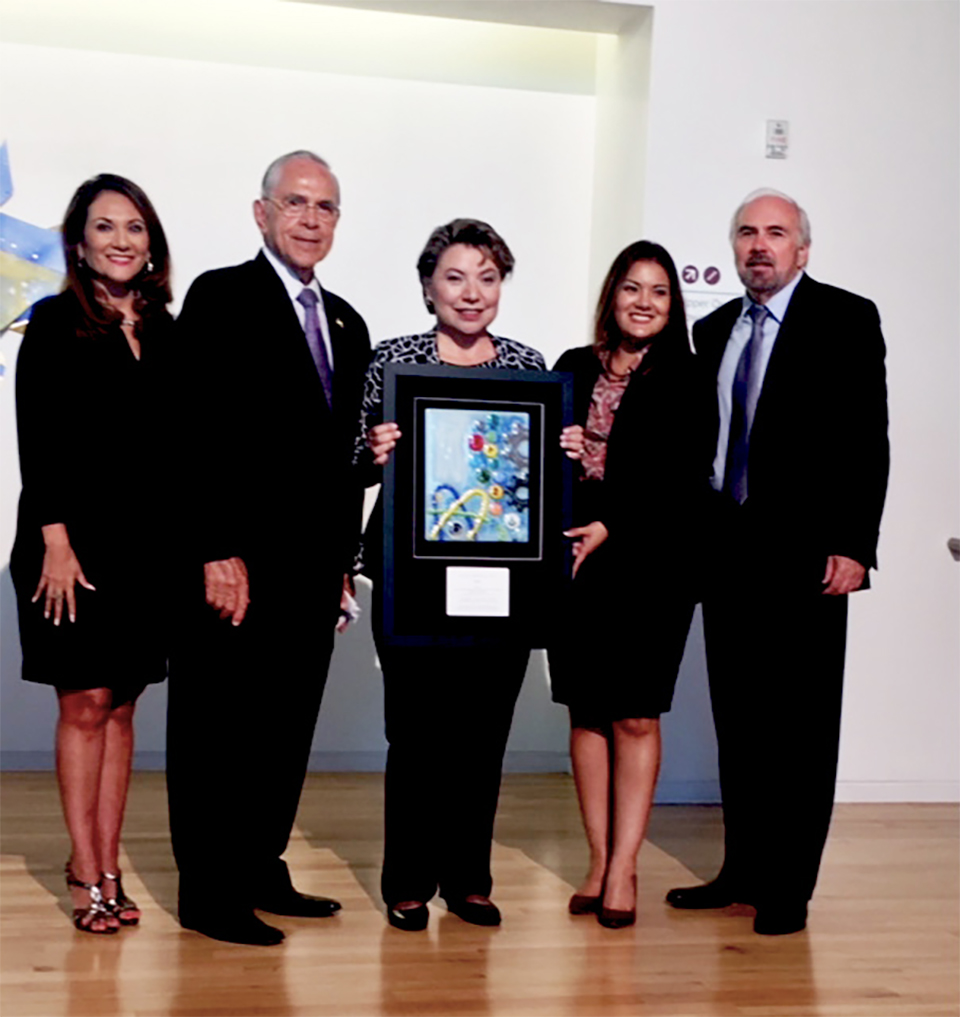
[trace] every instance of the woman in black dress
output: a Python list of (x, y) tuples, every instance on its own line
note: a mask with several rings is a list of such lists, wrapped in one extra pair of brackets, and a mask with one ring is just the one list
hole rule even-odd
[(67, 271), (63, 293), (36, 304), (18, 358), (16, 389), (22, 490), (11, 570), (17, 594), (24, 679), (56, 687), (60, 710), (56, 736), (57, 775), (72, 848), (66, 877), (73, 894), (74, 923), (80, 931), (108, 934), (139, 921), (140, 910), (123, 892), (118, 864), (120, 834), (132, 761), (134, 705), (145, 685), (165, 678), (164, 614), (167, 606), (160, 577), (167, 565), (163, 538), (166, 470), (162, 467), (162, 366), (171, 324), (168, 247), (159, 219), (142, 189), (122, 177), (105, 173), (82, 184), (72, 199), (63, 226)]
[[(504, 753), (515, 705), (528, 664), (530, 645), (494, 636), (469, 648), (389, 646), (385, 643), (375, 608), (374, 633), (384, 678), (386, 735), (389, 744), (385, 783), (385, 844), (381, 886), (391, 925), (410, 931), (422, 931), (428, 923), (427, 902), (439, 891), (450, 911), (474, 925), (498, 925), (502, 916), (489, 897), (492, 886), (490, 855)], [(433, 231), (417, 264), (426, 306), (436, 317), (436, 326), (422, 334), (388, 339), (378, 345), (366, 377), (358, 460), (382, 467), (402, 436), (397, 423), (383, 420), (383, 377), (386, 363), (444, 364), (475, 369), (545, 370), (540, 352), (488, 331), (498, 312), (501, 284), (513, 268), (514, 259), (504, 240), (486, 223), (460, 218)], [(380, 583), (382, 516), (379, 506), (366, 530), (363, 571)], [(582, 447), (582, 429), (571, 426), (560, 437), (560, 445), (574, 458)], [(370, 476), (370, 484), (380, 481), (378, 468)]]
[(554, 369), (574, 373), (575, 420), (584, 424), (585, 440), (581, 478), (575, 489), (574, 570), (571, 616), (578, 621), (550, 650), (549, 660), (554, 699), (570, 708), (572, 764), (590, 853), (590, 871), (569, 904), (572, 914), (597, 914), (602, 925), (616, 928), (635, 922), (637, 856), (644, 837), (658, 774), (661, 750), (659, 716), (669, 709), (696, 597), (694, 549), (699, 505), (704, 497), (712, 453), (705, 436), (695, 362), (688, 343), (683, 302), (674, 261), (661, 245), (639, 240), (619, 254), (607, 275), (597, 309), (594, 344), (565, 352)]

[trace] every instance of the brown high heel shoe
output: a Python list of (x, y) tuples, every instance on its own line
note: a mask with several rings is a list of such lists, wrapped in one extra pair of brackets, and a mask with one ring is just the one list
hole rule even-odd
[[(115, 883), (115, 891), (113, 897), (103, 897), (104, 904), (123, 926), (136, 926), (140, 920), (140, 909), (134, 901), (126, 896), (122, 886), (120, 870), (115, 873), (102, 872), (100, 886), (105, 882), (109, 881)], [(134, 917), (123, 917), (131, 912), (138, 912)]]
[(574, 893), (571, 897), (568, 904), (568, 910), (570, 914), (575, 916), (590, 915), (596, 914), (599, 910), (601, 905), (601, 895), (595, 895), (597, 896)]
[[(107, 907), (101, 892), (101, 884), (86, 883), (76, 878), (72, 869), (72, 861), (67, 861), (65, 868), (65, 877), (67, 885), (70, 889), (82, 889), (89, 894), (89, 904), (85, 907), (74, 907), (73, 912), (73, 922), (76, 930), (97, 935), (111, 935), (119, 932), (119, 926), (108, 924), (115, 917), (111, 909)], [(97, 923), (103, 923), (101, 928), (93, 928)]]
[[(611, 929), (619, 929), (634, 925), (636, 921), (636, 906), (627, 910), (609, 908), (601, 905), (598, 914), (598, 921), (603, 927)], [(637, 884), (636, 875), (632, 875), (632, 882), (634, 893), (634, 898), (636, 901)]]

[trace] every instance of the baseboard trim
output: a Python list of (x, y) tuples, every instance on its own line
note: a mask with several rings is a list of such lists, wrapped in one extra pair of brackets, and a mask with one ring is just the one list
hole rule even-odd
[(661, 780), (656, 788), (655, 804), (718, 804), (720, 800), (720, 790), (717, 780)]
[[(55, 769), (55, 756), (53, 750), (0, 750), (0, 771), (8, 772), (33, 771), (51, 771)], [(165, 768), (165, 752), (155, 751), (137, 751), (134, 755), (133, 767), (134, 771), (162, 772)]]
[(311, 752), (308, 763), (308, 772), (355, 772), (372, 773), (384, 772), (386, 757), (386, 751), (332, 751)]
[(566, 751), (506, 751), (504, 762), (504, 773), (558, 773), (567, 774), (571, 773), (569, 755)]
[(960, 781), (838, 781), (836, 793), (836, 801), (846, 803), (953, 803), (960, 802)]
[[(387, 755), (385, 751), (311, 752), (308, 767), (309, 772), (383, 772)], [(507, 751), (504, 762), (504, 773), (570, 773), (569, 755), (564, 751)]]
[[(836, 801), (845, 803), (960, 803), (960, 781), (841, 781), (837, 783)], [(311, 752), (308, 766), (309, 772), (384, 772), (385, 751)], [(660, 804), (712, 804), (721, 801), (717, 780), (662, 780), (657, 788), (656, 801)], [(569, 755), (565, 752), (553, 751), (508, 751), (505, 758), (504, 773), (570, 773)], [(53, 750), (1, 750), (0, 755), (0, 771), (11, 772), (34, 771), (51, 771), (56, 767)], [(165, 767), (165, 753), (158, 751), (135, 752), (134, 770), (160, 773)]]
[(53, 770), (55, 766), (54, 754), (52, 750), (37, 751), (29, 750), (1, 750), (0, 755), (0, 771), (42, 771)]

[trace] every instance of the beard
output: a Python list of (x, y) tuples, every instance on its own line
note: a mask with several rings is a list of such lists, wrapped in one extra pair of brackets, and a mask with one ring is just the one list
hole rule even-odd
[(745, 288), (751, 293), (777, 293), (789, 280), (776, 270), (774, 263), (770, 260), (762, 258), (752, 258), (742, 267), (738, 267), (738, 274)]

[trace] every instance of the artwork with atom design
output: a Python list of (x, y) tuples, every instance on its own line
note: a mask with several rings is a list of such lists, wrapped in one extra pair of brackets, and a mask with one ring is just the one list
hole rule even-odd
[(425, 537), (428, 541), (493, 542), (527, 543), (530, 539), (530, 414), (525, 412), (486, 412), (475, 409), (426, 408), (424, 419), (424, 449)]
[[(48, 229), (15, 217), (0, 211), (0, 333), (11, 327), (22, 333), (34, 303), (60, 290), (65, 270), (61, 233), (58, 228)], [(0, 206), (5, 205), (15, 195), (7, 142), (0, 143)], [(4, 369), (0, 363), (0, 376)]]

